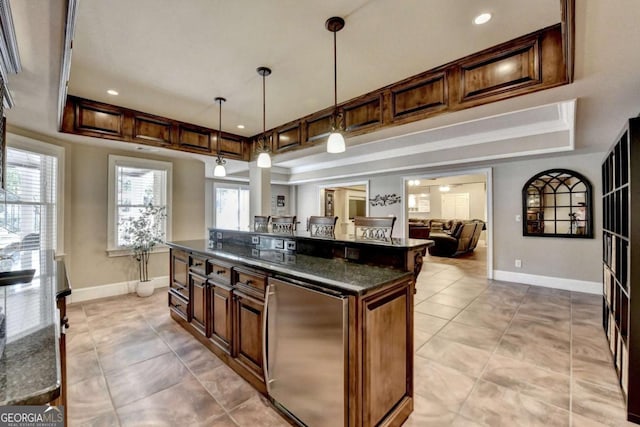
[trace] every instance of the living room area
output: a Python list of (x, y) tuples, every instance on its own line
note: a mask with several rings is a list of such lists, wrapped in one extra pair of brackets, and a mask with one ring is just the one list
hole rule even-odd
[(466, 173), (412, 178), (405, 181), (407, 201), (408, 234), (409, 238), (430, 239), (436, 243), (429, 250), (429, 254), (435, 263), (440, 258), (482, 259), (486, 264), (487, 242), (487, 208), (488, 204), (487, 177), (485, 173)]

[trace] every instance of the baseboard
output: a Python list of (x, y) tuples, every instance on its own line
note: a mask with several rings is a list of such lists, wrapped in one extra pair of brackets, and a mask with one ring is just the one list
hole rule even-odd
[(493, 279), (504, 281), (545, 287), (601, 295), (603, 286), (601, 282), (594, 282), (571, 279), (546, 276), (537, 275), (507, 271), (493, 270)]
[[(72, 294), (67, 298), (67, 303), (76, 303), (96, 299), (120, 295), (135, 292), (135, 288), (137, 281), (130, 281), (126, 282), (122, 282), (102, 285), (84, 288), (72, 289)], [(168, 287), (169, 283), (169, 276), (151, 278), (154, 288)]]

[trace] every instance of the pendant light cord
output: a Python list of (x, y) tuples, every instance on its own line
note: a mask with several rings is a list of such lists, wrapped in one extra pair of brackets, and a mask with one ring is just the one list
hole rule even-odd
[(267, 140), (266, 139), (266, 82), (265, 84), (266, 75), (262, 74), (263, 86), (263, 141)]
[(336, 36), (336, 32), (333, 32), (334, 44), (334, 106), (335, 112), (337, 115), (337, 47)]
[(221, 158), (220, 153), (220, 145), (222, 137), (221, 122), (221, 116), (222, 100), (220, 99), (218, 100), (219, 104), (219, 128), (217, 146), (218, 156), (219, 160)]

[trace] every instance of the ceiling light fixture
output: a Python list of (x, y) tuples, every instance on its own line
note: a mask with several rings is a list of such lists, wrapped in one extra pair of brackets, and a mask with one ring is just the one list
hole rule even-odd
[(115, 96), (119, 95), (119, 92), (113, 89), (108, 89), (107, 92), (109, 95)]
[(263, 131), (261, 135), (258, 140), (258, 149), (259, 153), (257, 161), (257, 166), (261, 168), (271, 168), (271, 160), (270, 156), (268, 152), (267, 144), (266, 131), (266, 96), (265, 81), (266, 77), (271, 74), (271, 69), (264, 67), (260, 67), (256, 70), (261, 77), (262, 75), (263, 89)]
[(346, 150), (344, 136), (342, 135), (343, 125), (343, 115), (342, 111), (338, 109), (337, 100), (337, 50), (336, 33), (344, 27), (345, 23), (344, 19), (337, 17), (331, 17), (326, 21), (325, 26), (327, 30), (333, 33), (334, 45), (334, 111), (332, 117), (332, 129), (327, 142), (327, 153), (340, 153)]
[(491, 20), (493, 14), (489, 13), (482, 13), (474, 18), (474, 24), (479, 25), (485, 24), (486, 23)]
[(238, 127), (236, 128), (240, 129), (244, 129), (245, 127), (244, 125), (240, 124), (236, 126)]
[(214, 177), (226, 177), (226, 170), (224, 166), (226, 164), (226, 160), (223, 159), (221, 154), (220, 154), (222, 134), (221, 118), (222, 116), (222, 103), (227, 101), (222, 97), (216, 97), (215, 100), (219, 105), (219, 129), (217, 137), (217, 154), (216, 165), (214, 169)]

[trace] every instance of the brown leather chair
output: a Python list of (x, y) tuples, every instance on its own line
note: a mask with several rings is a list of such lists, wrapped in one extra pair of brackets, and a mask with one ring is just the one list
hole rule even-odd
[(336, 216), (310, 216), (308, 220), (308, 224), (307, 229), (311, 236), (328, 237), (333, 237), (335, 232), (335, 225), (337, 221), (338, 217)]
[(271, 216), (254, 216), (254, 231), (259, 232), (268, 232), (268, 227)]
[(296, 216), (275, 216), (271, 218), (272, 232), (277, 233), (290, 233), (296, 230)]
[(429, 254), (435, 256), (452, 257), (473, 251), (477, 245), (482, 230), (486, 228), (484, 221), (478, 220), (466, 221), (455, 227), (451, 233), (441, 232), (431, 232), (429, 239), (433, 240), (435, 244), (428, 248)]
[(354, 217), (355, 233), (356, 239), (386, 241), (390, 241), (393, 229), (396, 219), (395, 215), (394, 217)]

